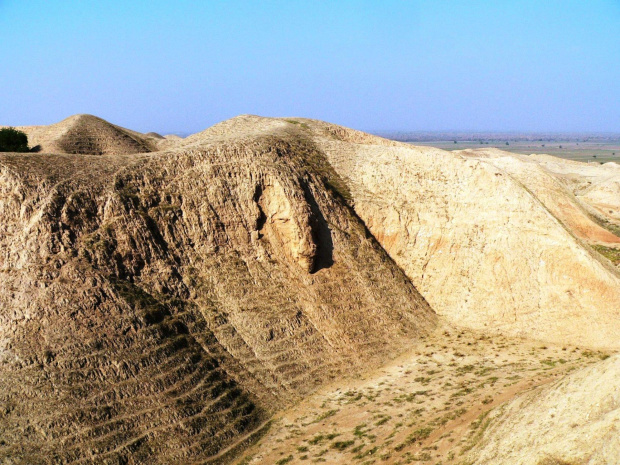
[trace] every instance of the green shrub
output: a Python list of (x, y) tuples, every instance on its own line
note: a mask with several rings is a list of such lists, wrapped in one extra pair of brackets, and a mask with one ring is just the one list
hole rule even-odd
[(355, 440), (349, 440), (347, 441), (339, 441), (332, 443), (331, 448), (342, 451), (354, 444)]
[(293, 456), (291, 455), (281, 459), (276, 462), (276, 465), (283, 465), (293, 460)]
[(29, 152), (27, 135), (23, 132), (11, 127), (0, 129), (0, 152)]

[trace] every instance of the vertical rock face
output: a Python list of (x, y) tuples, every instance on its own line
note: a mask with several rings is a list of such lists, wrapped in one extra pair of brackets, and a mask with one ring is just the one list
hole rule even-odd
[(391, 260), (337, 193), (327, 186), (324, 156), (294, 134), (251, 133), (234, 127), (223, 135), (203, 136), (172, 152), (143, 155), (94, 156), (29, 154), (0, 156), (0, 339), (0, 460), (4, 463), (191, 463), (226, 457), (253, 438), (273, 411), (332, 380), (361, 371), (400, 351), (434, 325), (434, 314), (400, 269)]
[[(289, 197), (277, 179), (264, 186), (257, 186), (256, 196), (260, 211), (260, 215), (257, 221), (258, 237), (265, 235), (271, 243), (272, 247), (277, 250), (282, 250), (290, 259), (296, 263), (306, 272), (314, 271), (318, 247), (311, 227), (312, 217), (312, 212), (309, 206), (298, 193)], [(295, 204), (291, 204), (291, 199)]]

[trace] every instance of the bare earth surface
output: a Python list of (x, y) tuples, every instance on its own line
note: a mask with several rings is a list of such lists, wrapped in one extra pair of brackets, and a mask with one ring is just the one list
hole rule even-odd
[(541, 155), (527, 156), (489, 149), (451, 151), (412, 146), (315, 120), (242, 115), (185, 138), (136, 133), (89, 115), (76, 115), (52, 126), (24, 128), (42, 151), (28, 154), (0, 154), (0, 463), (45, 464), (331, 463), (556, 464), (608, 463), (617, 451), (616, 430), (620, 381), (616, 352), (620, 349), (620, 170), (618, 164), (593, 165)]
[(605, 348), (617, 348), (620, 334), (620, 279), (616, 269), (591, 248), (593, 244), (616, 249), (619, 239), (614, 233), (615, 222), (608, 217), (593, 218), (584, 205), (567, 186), (529, 157), (492, 150), (459, 153), (428, 148), (345, 143), (326, 139), (317, 139), (336, 171), (345, 179), (356, 211), (376, 238), (436, 311), (454, 323), (479, 330), (487, 330), (559, 343), (585, 344)]
[[(538, 392), (540, 386), (547, 385), (580, 368), (600, 362), (608, 354), (567, 346), (552, 346), (503, 337), (488, 337), (483, 334), (442, 326), (395, 361), (354, 381), (344, 382), (325, 389), (276, 417), (267, 435), (239, 460), (238, 464), (282, 464), (286, 463), (375, 464), (437, 463), (450, 464), (481, 463), (470, 451), (478, 446), (489, 423), (489, 413), (496, 407), (524, 393)], [(535, 425), (537, 416), (548, 418), (554, 399), (548, 395), (548, 405), (537, 410), (530, 406), (530, 424), (522, 419), (520, 427), (529, 439), (512, 445), (512, 454), (497, 455), (494, 450), (506, 451), (500, 446), (485, 454), (490, 457), (489, 463), (535, 463), (545, 455), (533, 450), (519, 462), (520, 451), (532, 446), (534, 436), (547, 434)], [(496, 437), (507, 443), (512, 443), (512, 428), (506, 427)], [(597, 386), (606, 386), (605, 393), (613, 392), (612, 372)], [(578, 417), (581, 413), (573, 403), (573, 416)], [(581, 385), (585, 395), (591, 391)], [(611, 418), (606, 426), (614, 425)]]
[(336, 192), (325, 188), (325, 177), (330, 174), (321, 154), (292, 135), (248, 134), (240, 130), (225, 137), (205, 135), (191, 147), (145, 155), (0, 154), (0, 342), (0, 461), (7, 463), (181, 463), (226, 460), (225, 450), (232, 454), (262, 428), (269, 415), (332, 380), (382, 364), (435, 326), (435, 313)]
[(616, 464), (620, 455), (620, 390), (617, 385), (620, 374), (620, 357), (616, 355), (608, 359), (576, 372), (544, 388), (523, 395), (494, 411), (487, 421), (488, 430), (476, 447), (468, 456), (471, 463), (482, 464), (510, 463), (521, 464), (537, 463), (586, 464)]

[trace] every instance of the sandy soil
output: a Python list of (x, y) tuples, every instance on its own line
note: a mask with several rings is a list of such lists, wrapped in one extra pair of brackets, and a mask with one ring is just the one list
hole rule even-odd
[(329, 463), (333, 464), (356, 463), (367, 465), (375, 463), (398, 464), (425, 462), (448, 464), (462, 463), (464, 454), (476, 445), (487, 425), (486, 418), (490, 410), (520, 394), (549, 383), (576, 369), (601, 360), (606, 354), (568, 346), (558, 346), (502, 337), (491, 337), (442, 325), (430, 336), (413, 347), (411, 351), (381, 369), (358, 379), (329, 387), (276, 417), (268, 434), (237, 461), (237, 465), (266, 464)]

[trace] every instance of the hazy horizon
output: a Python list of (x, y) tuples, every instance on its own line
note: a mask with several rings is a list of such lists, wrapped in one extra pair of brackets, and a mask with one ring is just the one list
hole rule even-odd
[[(493, 130), (477, 129), (473, 130), (461, 129), (432, 129), (428, 130), (410, 129), (372, 129), (351, 127), (352, 129), (361, 130), (365, 132), (389, 138), (394, 137), (398, 139), (399, 137), (412, 136), (414, 141), (416, 137), (425, 137), (419, 140), (450, 140), (454, 138), (465, 140), (490, 139), (495, 135), (499, 141), (509, 137), (543, 137), (556, 138), (564, 136), (568, 138), (577, 140), (586, 137), (596, 137), (616, 140), (620, 139), (620, 131), (569, 131), (553, 130), (549, 131), (539, 130), (528, 131), (520, 130)], [(224, 120), (220, 120), (208, 126), (192, 131), (182, 130), (159, 130), (155, 128), (150, 128), (142, 131), (143, 133), (152, 132), (162, 135), (174, 135), (185, 137), (198, 133)], [(40, 124), (10, 124), (0, 121), (0, 126), (17, 127), (37, 126)], [(284, 119), (302, 119), (307, 118), (302, 116), (282, 116), (274, 115), (269, 117)], [(65, 119), (79, 114), (73, 114), (48, 124), (59, 123)], [(120, 126), (130, 130), (136, 130), (130, 126)], [(98, 114), (88, 114), (93, 116), (101, 118)], [(114, 121), (106, 120), (110, 123), (119, 125)], [(439, 136), (434, 139), (429, 136)], [(230, 118), (234, 118), (242, 115), (237, 115)], [(317, 117), (312, 119), (319, 120)]]
[(142, 131), (193, 133), (241, 113), (268, 116), (293, 115), (323, 120), (371, 132), (408, 131), (615, 133), (620, 132), (620, 30), (620, 1), (614, 0), (586, 2), (506, 2), (474, 1), (465, 5), (444, 1), (346, 1), (329, 4), (310, 2), (180, 1), (173, 5), (162, 1), (89, 3), (0, 0), (0, 54), (4, 63), (0, 84), (4, 90), (0, 123), (11, 125), (51, 124), (75, 113), (91, 113), (119, 125)]

